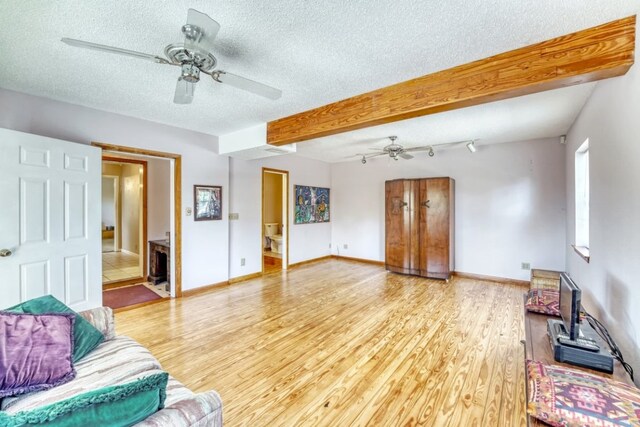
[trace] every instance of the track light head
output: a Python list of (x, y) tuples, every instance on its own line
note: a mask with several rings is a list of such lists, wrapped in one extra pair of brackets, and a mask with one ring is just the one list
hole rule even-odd
[(367, 162), (366, 158), (363, 154), (361, 161), (362, 164), (366, 164)]
[(474, 141), (470, 141), (470, 142), (466, 144), (466, 146), (471, 153), (475, 153), (477, 150), (474, 143), (476, 142)]
[(434, 150), (432, 149), (434, 148), (430, 148), (428, 152), (428, 156), (431, 157), (433, 157), (435, 154)]

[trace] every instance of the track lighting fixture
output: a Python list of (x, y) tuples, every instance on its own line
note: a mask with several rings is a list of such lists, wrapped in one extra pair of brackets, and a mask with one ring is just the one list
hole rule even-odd
[(474, 143), (476, 141), (470, 141), (470, 142), (466, 144), (467, 149), (472, 153), (475, 153), (477, 150)]
[(429, 157), (433, 157), (435, 154), (434, 150), (432, 149), (434, 148), (430, 148), (428, 152)]
[(363, 154), (361, 161), (362, 164), (366, 164), (367, 162), (366, 158)]

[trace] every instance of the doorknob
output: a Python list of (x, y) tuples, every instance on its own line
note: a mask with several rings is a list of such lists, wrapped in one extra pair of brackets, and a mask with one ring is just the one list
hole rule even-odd
[(3, 249), (1, 250), (0, 251), (0, 257), (8, 257), (12, 255), (12, 251), (8, 249)]

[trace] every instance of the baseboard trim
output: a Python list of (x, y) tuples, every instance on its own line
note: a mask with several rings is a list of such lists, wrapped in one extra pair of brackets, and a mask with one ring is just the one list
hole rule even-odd
[(260, 277), (264, 274), (261, 272), (257, 272), (251, 274), (230, 278), (228, 281), (229, 284), (233, 284), (249, 280)]
[(139, 256), (139, 254), (137, 253), (132, 252), (125, 249), (121, 249), (123, 248), (119, 249), (119, 252), (122, 252), (130, 255)]
[(476, 280), (480, 280), (513, 285), (530, 287), (530, 283), (529, 281), (513, 279), (505, 278), (501, 277), (484, 275), (469, 273), (454, 271), (453, 275), (457, 277)]
[(327, 255), (325, 256), (324, 256), (307, 260), (295, 263), (292, 263), (288, 265), (287, 270), (297, 268), (304, 265), (321, 261), (326, 260), (332, 258), (332, 255)]
[(331, 257), (335, 259), (351, 261), (370, 264), (384, 267), (386, 262), (382, 261), (374, 260), (360, 258), (343, 256), (339, 255), (332, 255)]
[(216, 288), (221, 287), (228, 286), (231, 282), (227, 280), (228, 281), (224, 281), (192, 289), (182, 291), (182, 297), (189, 297), (201, 294), (206, 293)]

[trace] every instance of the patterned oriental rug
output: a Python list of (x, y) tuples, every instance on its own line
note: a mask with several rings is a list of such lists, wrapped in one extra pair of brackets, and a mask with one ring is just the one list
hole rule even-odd
[(114, 309), (150, 301), (163, 298), (143, 285), (139, 285), (130, 286), (103, 291), (103, 305)]

